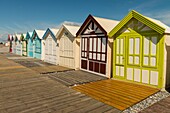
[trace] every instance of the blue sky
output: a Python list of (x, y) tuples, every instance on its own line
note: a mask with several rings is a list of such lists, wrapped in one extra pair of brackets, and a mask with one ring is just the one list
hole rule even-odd
[(117, 20), (121, 20), (131, 9), (135, 10), (147, 16), (158, 19), (170, 26), (170, 13), (169, 0), (0, 0), (0, 40), (8, 39), (7, 38), (7, 34), (20, 33), (25, 33), (28, 31), (32, 31), (35, 29), (46, 29), (49, 27), (56, 27), (60, 25), (61, 23), (66, 22), (71, 22), (82, 23), (86, 18), (89, 14), (96, 16), (113, 19)]

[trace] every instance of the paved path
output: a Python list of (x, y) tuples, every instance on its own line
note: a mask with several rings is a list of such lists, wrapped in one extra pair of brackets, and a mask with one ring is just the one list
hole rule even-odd
[(170, 96), (160, 101), (149, 107), (141, 112), (142, 113), (170, 113)]
[(62, 72), (49, 74), (48, 76), (53, 79), (67, 86), (72, 86), (82, 84), (93, 82), (102, 80), (106, 80), (108, 78), (104, 77), (94, 74), (83, 71), (78, 70), (76, 71), (72, 71)]

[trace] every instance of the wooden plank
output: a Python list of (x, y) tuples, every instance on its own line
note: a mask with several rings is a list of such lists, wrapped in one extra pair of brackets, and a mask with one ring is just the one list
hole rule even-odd
[[(92, 86), (95, 87), (97, 89), (103, 88), (101, 89), (103, 90), (107, 89), (107, 91), (112, 91), (114, 90), (112, 89), (117, 89), (113, 91), (115, 92), (118, 92), (122, 94), (123, 93), (125, 95), (129, 95), (130, 93), (130, 96), (135, 96), (137, 98), (142, 98), (140, 97), (144, 98), (142, 97), (149, 95), (147, 94), (151, 94), (145, 91), (141, 90), (138, 91), (135, 87), (134, 89), (134, 87), (130, 88), (125, 87), (127, 86), (120, 88), (122, 86), (119, 85), (118, 87), (115, 83), (114, 85), (110, 84), (105, 84), (103, 82), (99, 82), (95, 83), (93, 85), (93, 83), (86, 85), (87, 87), (89, 85), (90, 86), (94, 85)], [(122, 84), (121, 84), (121, 85), (125, 86)], [(151, 95), (153, 93), (152, 91)], [(159, 91), (158, 89), (157, 91)], [(136, 93), (137, 92), (139, 93)]]
[(109, 97), (107, 96), (106, 98), (106, 94), (105, 94), (101, 92), (97, 92), (92, 90), (87, 89), (83, 88), (85, 89), (76, 89), (77, 91), (81, 91), (81, 92), (90, 96), (98, 100), (107, 104), (115, 107), (121, 110), (123, 110), (129, 107), (131, 105), (129, 105), (131, 103), (128, 102), (129, 104), (125, 103), (121, 102), (120, 103), (120, 99), (117, 99), (113, 97)]
[(137, 103), (151, 95), (159, 91), (159, 89), (149, 87), (136, 84), (129, 83), (115, 80), (102, 80), (104, 81), (100, 81), (87, 84), (76, 86), (72, 88), (74, 89), (90, 96), (94, 98), (107, 104), (115, 107), (120, 110), (122, 110), (126, 109), (131, 106)]

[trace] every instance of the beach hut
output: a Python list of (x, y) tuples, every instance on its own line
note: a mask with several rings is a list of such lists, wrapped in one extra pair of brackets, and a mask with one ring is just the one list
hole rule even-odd
[(45, 32), (45, 30), (34, 30), (32, 35), (33, 45), (33, 58), (42, 59), (40, 60), (44, 59), (40, 56), (43, 54), (44, 54), (42, 50), (44, 50), (44, 47), (43, 49), (44, 46), (42, 48), (42, 44), (44, 44), (43, 40), (42, 39), (43, 36)]
[(28, 43), (26, 38), (26, 34), (21, 34), (22, 46), (22, 56), (27, 56), (27, 43)]
[(52, 29), (48, 28), (45, 33), (42, 39), (44, 40), (45, 44), (41, 45), (44, 46), (45, 46), (43, 51), (44, 51), (42, 55), (42, 60), (44, 60), (46, 62), (53, 64), (58, 64), (57, 57), (57, 53), (58, 55), (57, 50), (57, 42), (56, 35), (59, 30), (60, 29)]
[(16, 34), (17, 41), (16, 42), (16, 54), (18, 55), (22, 55), (22, 45), (21, 36), (23, 35), (19, 34)]
[(81, 66), (81, 70), (87, 71), (93, 73), (104, 76), (110, 78), (111, 74), (111, 58), (112, 50), (111, 52), (113, 40), (108, 39), (108, 34), (112, 29), (114, 27), (118, 24), (119, 21), (109, 19), (101, 18), (90, 15), (89, 15), (84, 22), (79, 30), (76, 35), (81, 37), (81, 57), (80, 62)]
[(27, 32), (26, 37), (27, 43), (28, 41), (27, 48), (27, 56), (29, 57), (33, 57), (33, 43), (32, 36), (33, 32)]
[(113, 29), (109, 34), (109, 37), (111, 37), (114, 39), (114, 43), (113, 50), (114, 48), (113, 59), (113, 78), (114, 78), (127, 81), (136, 82), (143, 84), (145, 84), (156, 87), (161, 88), (169, 87), (170, 85), (170, 72), (168, 68), (170, 65), (170, 28), (166, 25), (160, 21), (143, 15), (133, 10), (115, 27)]
[(13, 36), (9, 34), (8, 37), (9, 49), (10, 54), (12, 51), (12, 46)]
[(79, 69), (79, 53), (80, 53), (79, 49), (80, 39), (79, 40), (76, 36), (76, 33), (80, 27), (81, 26), (67, 25), (63, 24), (60, 28), (56, 36), (57, 38), (57, 43), (59, 43), (59, 53), (58, 58), (59, 56), (58, 60), (59, 59), (58, 61), (59, 65), (74, 69)]
[(16, 54), (16, 44), (17, 38), (15, 34), (13, 34), (12, 37), (13, 41), (12, 42), (12, 53)]

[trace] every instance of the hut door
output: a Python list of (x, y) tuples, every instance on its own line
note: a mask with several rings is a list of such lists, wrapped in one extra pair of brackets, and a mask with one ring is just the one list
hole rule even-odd
[(88, 45), (87, 43), (88, 41), (87, 42), (88, 38), (86, 37), (82, 37), (82, 41), (81, 45), (82, 43), (81, 48), (81, 67), (82, 69), (86, 69), (87, 71), (87, 59), (88, 61), (87, 57), (89, 57), (87, 55), (88, 51), (87, 53), (88, 49), (87, 51)]
[(82, 37), (82, 43), (81, 56), (82, 54), (81, 59), (81, 68), (86, 70), (90, 70), (89, 71), (101, 74), (106, 75), (106, 69), (107, 53), (107, 37)]
[(125, 78), (125, 73), (124, 75), (125, 71), (125, 37), (119, 37), (117, 38), (116, 39), (116, 43), (115, 41), (116, 45), (116, 47), (115, 51), (116, 49), (115, 53), (116, 57), (115, 60), (116, 58), (115, 65), (116, 65), (115, 68), (116, 68), (115, 71), (116, 73), (114, 74), (118, 77)]

